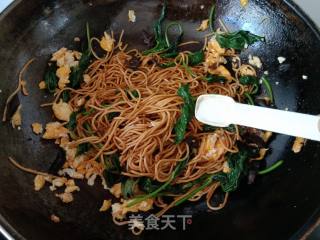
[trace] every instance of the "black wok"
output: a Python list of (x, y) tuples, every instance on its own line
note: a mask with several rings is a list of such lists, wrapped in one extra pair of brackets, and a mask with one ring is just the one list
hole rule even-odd
[[(260, 178), (251, 187), (243, 183), (239, 191), (231, 194), (229, 203), (223, 210), (216, 212), (208, 212), (204, 202), (186, 204), (171, 213), (193, 214), (193, 221), (186, 231), (146, 231), (139, 237), (133, 237), (126, 227), (114, 226), (109, 215), (98, 211), (105, 193), (100, 186), (90, 187), (83, 184), (81, 192), (75, 195), (75, 201), (68, 206), (64, 205), (47, 189), (35, 193), (33, 189), (33, 177), (14, 168), (7, 160), (9, 154), (26, 166), (45, 171), (49, 168), (56, 156), (57, 150), (53, 143), (46, 142), (32, 133), (30, 126), (34, 121), (49, 122), (52, 118), (49, 109), (39, 109), (39, 104), (48, 101), (44, 93), (37, 90), (37, 83), (42, 79), (46, 64), (50, 54), (63, 46), (71, 48), (77, 47), (73, 40), (75, 36), (84, 37), (85, 22), (89, 22), (94, 35), (101, 35), (104, 30), (112, 29), (117, 33), (124, 29), (126, 42), (137, 48), (144, 48), (141, 33), (143, 29), (151, 30), (153, 21), (158, 17), (162, 1), (89, 0), (17, 0), (0, 17), (0, 88), (2, 92), (0, 96), (0, 110), (4, 107), (5, 100), (17, 84), (17, 74), (25, 62), (31, 58), (36, 57), (36, 62), (32, 64), (24, 78), (28, 81), (30, 97), (20, 96), (15, 101), (23, 104), (23, 123), (21, 131), (13, 130), (9, 123), (0, 124), (0, 223), (15, 239), (135, 239), (185, 239), (189, 238), (208, 239), (298, 239), (313, 227), (319, 216), (320, 196), (320, 162), (318, 158), (320, 153), (320, 144), (310, 141), (299, 155), (291, 152), (292, 138), (281, 135), (275, 137), (271, 145), (272, 153), (267, 156), (268, 165), (282, 158), (286, 163), (278, 170)], [(271, 0), (251, 0), (248, 8), (242, 9), (239, 4), (239, 0), (219, 0), (217, 4), (217, 17), (223, 20), (230, 30), (246, 29), (256, 34), (266, 36), (268, 42), (256, 44), (243, 53), (243, 58), (250, 54), (260, 56), (269, 75), (274, 89), (277, 108), (312, 114), (319, 114), (320, 99), (319, 95), (320, 83), (320, 35), (314, 24), (291, 1)], [(201, 39), (203, 35), (194, 31), (202, 19), (206, 19), (211, 2), (207, 0), (169, 1), (168, 19), (181, 22), (185, 30), (184, 39)], [(134, 9), (137, 16), (137, 22), (129, 25), (127, 14), (129, 9)], [(60, 215), (62, 222), (54, 225), (48, 218), (53, 213)], [(288, 59), (281, 66), (277, 60), (278, 55)], [(308, 76), (307, 80), (302, 79), (303, 74)], [(201, 10), (202, 3), (206, 8)]]

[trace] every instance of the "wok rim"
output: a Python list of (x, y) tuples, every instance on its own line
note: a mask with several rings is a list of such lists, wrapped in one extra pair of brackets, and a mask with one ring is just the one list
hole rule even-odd
[[(318, 226), (320, 226), (320, 204), (319, 206), (300, 229), (298, 229), (289, 239), (305, 239), (311, 235)], [(310, 16), (302, 10), (302, 8), (292, 0), (284, 0), (283, 2), (289, 7), (291, 11), (293, 11), (312, 31), (320, 43), (320, 26), (318, 27), (316, 23), (312, 20)], [(0, 233), (8, 240), (26, 240), (26, 238), (19, 233), (4, 217), (0, 212)], [(0, 14), (0, 22), (4, 20), (7, 15), (12, 11), (20, 4), (25, 0), (15, 0), (7, 6)]]

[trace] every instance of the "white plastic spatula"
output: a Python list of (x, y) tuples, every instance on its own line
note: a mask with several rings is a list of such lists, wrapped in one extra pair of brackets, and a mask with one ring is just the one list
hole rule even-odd
[(221, 95), (209, 94), (207, 95), (201, 95), (197, 100), (195, 110), (195, 116), (199, 121), (209, 125), (220, 127), (226, 127), (232, 124), (240, 125), (278, 133), (319, 141), (320, 141), (320, 117), (316, 116), (268, 108), (237, 103), (230, 97)]

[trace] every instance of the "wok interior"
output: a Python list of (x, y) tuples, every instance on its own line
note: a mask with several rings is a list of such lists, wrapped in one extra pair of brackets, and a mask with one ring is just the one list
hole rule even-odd
[[(124, 41), (134, 48), (144, 49), (141, 37), (142, 30), (151, 31), (152, 24), (159, 14), (161, 7), (161, 1), (135, 1), (99, 0), (95, 1), (77, 0), (50, 1), (30, 0), (17, 2), (11, 11), (1, 16), (0, 41), (0, 88), (2, 92), (0, 96), (0, 107), (3, 109), (6, 98), (15, 87), (17, 82), (17, 74), (25, 62), (34, 57), (36, 61), (32, 64), (24, 78), (27, 80), (30, 96), (26, 97), (19, 96), (19, 100), (22, 104), (23, 122), (21, 131), (14, 130), (9, 123), (0, 124), (0, 170), (0, 220), (14, 236), (29, 239), (55, 239), (67, 237), (71, 239), (126, 239), (135, 238), (124, 228), (113, 225), (110, 215), (98, 211), (102, 201), (107, 194), (97, 182), (95, 188), (80, 183), (81, 190), (75, 197), (75, 201), (69, 205), (62, 204), (48, 188), (36, 193), (33, 189), (33, 176), (21, 172), (8, 163), (7, 157), (12, 156), (24, 165), (36, 169), (46, 171), (56, 157), (57, 149), (55, 145), (44, 140), (32, 133), (31, 124), (37, 121), (44, 123), (52, 120), (50, 109), (39, 109), (39, 104), (48, 101), (47, 94), (38, 90), (37, 85), (42, 79), (46, 64), (51, 53), (64, 46), (70, 48), (79, 48), (73, 40), (75, 36), (84, 37), (85, 31), (85, 23), (89, 22), (93, 35), (99, 36), (106, 30), (112, 29), (117, 34), (123, 29), (125, 33)], [(317, 159), (320, 152), (320, 145), (310, 141), (299, 155), (291, 153), (292, 138), (278, 135), (271, 143), (271, 153), (267, 158), (268, 164), (284, 158), (285, 164), (281, 169), (261, 178), (251, 187), (243, 183), (239, 191), (231, 194), (229, 203), (223, 210), (216, 212), (208, 212), (204, 202), (186, 204), (174, 210), (172, 214), (193, 214), (193, 223), (184, 231), (146, 231), (141, 237), (154, 239), (192, 237), (231, 239), (236, 236), (240, 239), (253, 239), (288, 238), (296, 234), (312, 220), (311, 216), (317, 212), (320, 200), (320, 193), (317, 181), (320, 163)], [(268, 42), (256, 44), (242, 53), (244, 60), (250, 54), (259, 56), (265, 68), (260, 71), (268, 71), (274, 90), (277, 108), (313, 114), (318, 114), (319, 99), (316, 90), (320, 88), (318, 60), (320, 55), (319, 35), (315, 28), (300, 12), (296, 12), (281, 0), (266, 1), (252, 0), (246, 9), (241, 8), (238, 0), (217, 0), (217, 19), (222, 19), (230, 31), (242, 29), (249, 30), (256, 34), (266, 36)], [(211, 1), (184, 1), (169, 1), (168, 19), (179, 21), (185, 30), (184, 40), (203, 40), (203, 34), (195, 31), (201, 20), (207, 18)], [(137, 16), (137, 22), (133, 24), (128, 22), (128, 9), (134, 9)], [(59, 215), (63, 223), (54, 225), (48, 218), (53, 213)], [(277, 56), (283, 56), (288, 60), (280, 66), (277, 60)], [(308, 80), (301, 79), (303, 74), (308, 76)], [(206, 6), (201, 11), (201, 5)]]

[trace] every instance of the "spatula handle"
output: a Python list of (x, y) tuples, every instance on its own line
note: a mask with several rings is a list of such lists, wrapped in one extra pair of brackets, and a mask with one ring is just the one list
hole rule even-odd
[(234, 103), (233, 114), (235, 114), (232, 119), (234, 124), (241, 125), (283, 134), (299, 137), (301, 137), (313, 140), (320, 141), (320, 117), (316, 116), (292, 112), (274, 109), (255, 106), (237, 103)]

